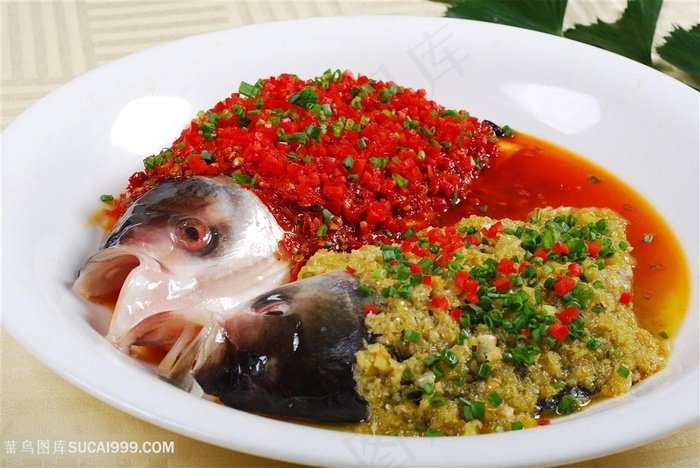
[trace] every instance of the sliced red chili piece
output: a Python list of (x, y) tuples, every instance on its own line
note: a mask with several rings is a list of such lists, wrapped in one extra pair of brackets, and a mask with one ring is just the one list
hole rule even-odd
[(569, 323), (580, 315), (580, 312), (578, 308), (574, 306), (572, 306), (560, 312), (555, 313), (555, 315), (563, 325), (569, 325)]
[(496, 237), (500, 233), (504, 231), (504, 227), (501, 221), (497, 221), (489, 226), (485, 226), (481, 229), (481, 233), (486, 237), (491, 239)]
[(589, 255), (594, 257), (598, 255), (601, 245), (600, 241), (596, 240), (597, 241), (590, 241), (586, 240), (587, 249)]
[(557, 275), (557, 280), (554, 284), (554, 290), (558, 296), (563, 296), (570, 292), (575, 286), (576, 282), (573, 278), (561, 275)]
[(501, 259), (501, 260), (496, 268), (496, 271), (505, 274), (503, 275), (508, 275), (512, 273), (516, 273), (515, 264), (513, 260), (506, 258)]
[(568, 336), (569, 332), (568, 328), (560, 323), (555, 323), (550, 325), (547, 329), (552, 336), (557, 339), (560, 340)]
[(431, 305), (436, 308), (443, 310), (447, 310), (448, 306), (449, 306), (447, 298), (440, 296), (433, 296), (431, 299)]
[(631, 303), (633, 299), (633, 293), (631, 292), (622, 292), (619, 299), (619, 302), (624, 305)]
[(583, 269), (581, 265), (577, 263), (570, 263), (567, 268), (569, 273), (572, 277), (578, 277), (582, 274), (583, 270)]
[(502, 277), (494, 280), (493, 283), (497, 290), (502, 291), (511, 288), (512, 284), (507, 278)]

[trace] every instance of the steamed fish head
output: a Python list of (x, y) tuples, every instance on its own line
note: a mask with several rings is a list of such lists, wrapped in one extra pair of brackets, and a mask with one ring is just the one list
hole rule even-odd
[(188, 323), (204, 324), (212, 313), (230, 309), (258, 292), (288, 281), (289, 263), (278, 247), (284, 233), (268, 210), (252, 192), (240, 187), (228, 178), (191, 177), (183, 180), (163, 180), (131, 205), (107, 236), (100, 250), (86, 261), (74, 286), (74, 290), (83, 297), (93, 302), (111, 302), (116, 305), (107, 338), (123, 348), (132, 345), (156, 346), (173, 344)]
[(166, 380), (187, 390), (200, 389), (206, 394), (216, 397), (224, 404), (242, 410), (274, 416), (319, 421), (358, 421), (366, 418), (367, 404), (357, 393), (354, 377), (355, 353), (364, 347), (366, 335), (364, 308), (374, 299), (357, 290), (357, 279), (346, 272), (333, 272), (288, 284), (258, 296), (234, 311), (223, 321), (208, 325), (182, 354), (176, 364), (162, 375)]

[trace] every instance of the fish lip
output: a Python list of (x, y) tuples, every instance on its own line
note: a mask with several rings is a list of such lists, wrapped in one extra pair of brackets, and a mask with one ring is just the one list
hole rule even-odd
[(204, 365), (206, 361), (213, 359), (213, 355), (216, 351), (221, 359), (221, 353), (225, 351), (227, 344), (227, 337), (225, 329), (216, 317), (212, 316), (196, 333), (192, 333), (192, 328), (185, 328), (167, 355), (159, 365), (157, 371), (159, 378), (188, 392), (199, 394), (204, 393), (195, 378), (195, 374), (198, 368)]
[(73, 290), (76, 294), (89, 302), (100, 304), (109, 307), (113, 314), (106, 338), (116, 346), (125, 351), (132, 345), (138, 344), (139, 339), (134, 332), (140, 324), (150, 317), (158, 316), (170, 311), (154, 311), (146, 317), (133, 324), (129, 329), (119, 333), (114, 332), (115, 317), (119, 314), (123, 304), (123, 288), (129, 278), (135, 270), (142, 269), (157, 272), (168, 272), (161, 262), (139, 249), (125, 245), (118, 244), (97, 252), (88, 258), (73, 285)]
[(150, 265), (163, 270), (163, 266), (158, 260), (145, 254), (141, 251), (125, 245), (116, 245), (99, 251), (88, 258), (73, 285), (73, 291), (81, 297), (89, 301), (105, 304), (112, 304), (116, 303), (127, 278), (134, 269), (144, 265)]

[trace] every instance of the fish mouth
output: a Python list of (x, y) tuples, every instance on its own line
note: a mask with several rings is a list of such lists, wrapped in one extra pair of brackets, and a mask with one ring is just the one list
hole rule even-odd
[(89, 259), (81, 270), (73, 288), (77, 294), (89, 301), (106, 305), (113, 308), (116, 304), (123, 286), (131, 272), (141, 264), (141, 255), (136, 252), (131, 252), (126, 248), (100, 250)]
[(222, 362), (227, 348), (227, 334), (217, 319), (212, 317), (203, 327), (196, 329), (190, 325), (184, 328), (182, 333), (158, 366), (157, 373), (161, 379), (188, 392), (201, 395), (205, 394), (195, 378), (195, 371), (200, 366), (213, 361)]
[(210, 318), (211, 313), (196, 305), (202, 301), (196, 279), (190, 277), (178, 278), (160, 262), (143, 251), (124, 245), (118, 245), (99, 251), (87, 260), (73, 287), (74, 292), (86, 300), (112, 308), (113, 313), (106, 339), (125, 351), (132, 346), (154, 346), (171, 347), (189, 326), (200, 328)]

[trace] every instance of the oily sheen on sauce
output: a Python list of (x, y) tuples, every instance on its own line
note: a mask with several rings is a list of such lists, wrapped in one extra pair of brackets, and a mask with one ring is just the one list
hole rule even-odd
[(529, 135), (517, 134), (501, 146), (501, 155), (483, 175), (472, 182), (470, 198), (442, 215), (442, 221), (446, 226), (469, 214), (480, 213), (493, 218), (523, 219), (534, 209), (547, 206), (606, 207), (615, 210), (628, 221), (627, 236), (637, 262), (634, 272), (634, 309), (640, 324), (656, 336), (664, 332), (672, 338), (682, 322), (689, 297), (690, 283), (688, 268), (675, 235), (659, 213), (642, 196), (620, 179), (603, 168), (570, 151)]

